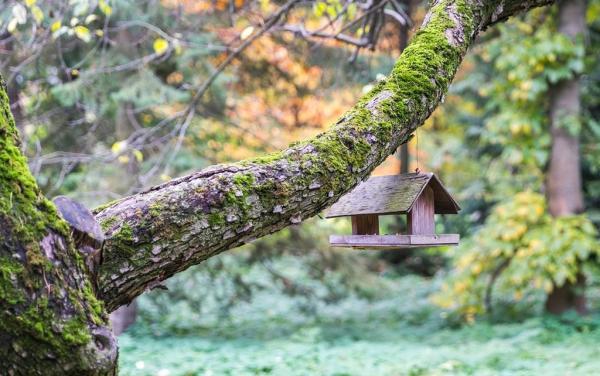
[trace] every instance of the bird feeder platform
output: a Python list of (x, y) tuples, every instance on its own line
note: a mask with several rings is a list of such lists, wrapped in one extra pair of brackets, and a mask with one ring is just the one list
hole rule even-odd
[[(362, 249), (383, 249), (388, 250), (427, 247), (455, 245), (459, 244), (459, 234), (435, 234), (435, 225), (434, 220), (435, 214), (457, 214), (460, 208), (438, 178), (433, 173), (413, 173), (408, 174), (372, 177), (362, 183), (332, 206), (326, 214), (327, 218), (350, 216), (352, 220), (352, 235), (330, 235), (330, 245), (337, 247), (346, 247)], [(379, 215), (407, 215), (407, 234), (379, 235)]]

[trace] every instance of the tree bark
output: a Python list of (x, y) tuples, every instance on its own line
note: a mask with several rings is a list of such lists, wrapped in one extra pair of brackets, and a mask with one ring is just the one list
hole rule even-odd
[[(580, 117), (580, 95), (579, 78), (576, 74), (570, 79), (560, 81), (550, 89), (550, 115), (552, 143), (547, 178), (547, 199), (550, 212), (555, 217), (572, 215), (580, 213), (584, 210), (580, 160), (579, 139), (578, 134), (574, 134), (566, 122)], [(557, 314), (575, 308), (578, 312), (583, 313), (587, 311), (583, 292), (585, 285), (585, 278), (581, 274), (575, 283), (566, 282), (565, 286), (556, 286), (546, 299), (546, 311)], [(578, 38), (583, 38), (586, 29), (585, 16), (586, 0), (563, 0), (558, 2), (559, 6), (558, 19), (558, 31), (569, 38), (575, 43)]]
[(163, 184), (97, 209), (97, 217), (107, 234), (98, 279), (99, 293), (110, 312), (147, 290), (153, 288), (172, 275), (219, 253), (313, 216), (330, 205), (368, 176), (371, 171), (410, 137), (413, 131), (424, 122), (442, 99), (467, 49), (480, 30), (517, 12), (536, 6), (548, 4), (551, 0), (517, 1), (469, 1), (441, 0), (434, 3), (419, 31), (399, 59), (389, 76), (364, 97), (329, 130), (308, 141), (296, 144), (279, 153), (233, 164), (216, 166)]
[(67, 223), (59, 217), (53, 204), (42, 195), (27, 167), (26, 161), (20, 152), (17, 131), (10, 110), (4, 81), (1, 81), (0, 94), (0, 373), (10, 375), (112, 374), (115, 370), (117, 350), (102, 304), (96, 297), (93, 290), (93, 283), (88, 274), (82, 257), (75, 248)]
[(480, 30), (517, 12), (553, 2), (549, 0), (510, 1), (506, 0), (439, 0), (434, 3), (418, 33), (399, 59), (387, 80), (381, 82), (328, 131), (311, 140), (296, 144), (279, 153), (234, 164), (217, 166), (166, 183), (98, 208), (96, 217), (108, 235), (95, 271), (97, 279), (92, 279), (81, 254), (77, 251), (67, 223), (57, 215), (56, 207), (42, 195), (27, 167), (26, 161), (21, 152), (4, 85), (0, 89), (0, 370), (10, 375), (95, 375), (114, 374), (116, 366), (116, 347), (105, 315), (177, 272), (219, 253), (317, 214), (355, 186), (400, 145), (431, 113), (443, 97), (467, 49)]

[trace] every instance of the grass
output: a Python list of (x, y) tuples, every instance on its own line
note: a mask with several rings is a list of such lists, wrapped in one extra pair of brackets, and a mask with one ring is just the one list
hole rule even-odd
[(394, 294), (372, 302), (356, 299), (350, 299), (320, 310), (316, 316), (286, 317), (280, 313), (269, 317), (269, 306), (278, 303), (254, 301), (251, 306), (255, 313), (264, 313), (262, 318), (249, 314), (224, 320), (218, 325), (200, 328), (181, 336), (152, 336), (144, 325), (138, 325), (120, 337), (120, 374), (129, 375), (351, 375), (595, 375), (600, 366), (600, 318), (593, 316), (584, 319), (569, 315), (559, 318), (543, 316), (531, 317), (515, 322), (498, 322), (478, 321), (471, 325), (457, 325), (448, 320), (443, 312), (430, 305), (426, 297), (435, 287), (433, 282), (413, 277), (405, 277), (398, 280)]

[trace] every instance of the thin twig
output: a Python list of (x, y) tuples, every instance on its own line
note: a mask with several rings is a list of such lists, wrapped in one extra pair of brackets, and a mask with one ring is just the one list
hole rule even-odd
[(485, 308), (488, 313), (492, 313), (492, 301), (491, 303), (492, 297), (493, 287), (497, 279), (500, 275), (504, 269), (508, 267), (513, 257), (505, 259), (501, 264), (499, 264), (493, 272), (486, 288), (485, 296), (484, 300)]

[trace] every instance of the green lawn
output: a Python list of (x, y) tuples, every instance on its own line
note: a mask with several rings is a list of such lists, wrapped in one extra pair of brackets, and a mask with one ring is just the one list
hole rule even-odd
[[(125, 375), (376, 375), (597, 375), (600, 368), (600, 320), (594, 316), (583, 319), (567, 316), (560, 319), (548, 317), (531, 317), (520, 322), (489, 323), (484, 321), (464, 326), (454, 326), (442, 318), (444, 314), (429, 304), (426, 296), (431, 287), (429, 282), (411, 277), (402, 279), (398, 286), (400, 293), (374, 302), (349, 300), (332, 309), (310, 317), (266, 317), (261, 320), (249, 314), (247, 320), (239, 317), (223, 321), (222, 325), (203, 328), (182, 336), (153, 336), (138, 326), (120, 337), (120, 374)], [(254, 303), (252, 307), (260, 314), (260, 304)]]

